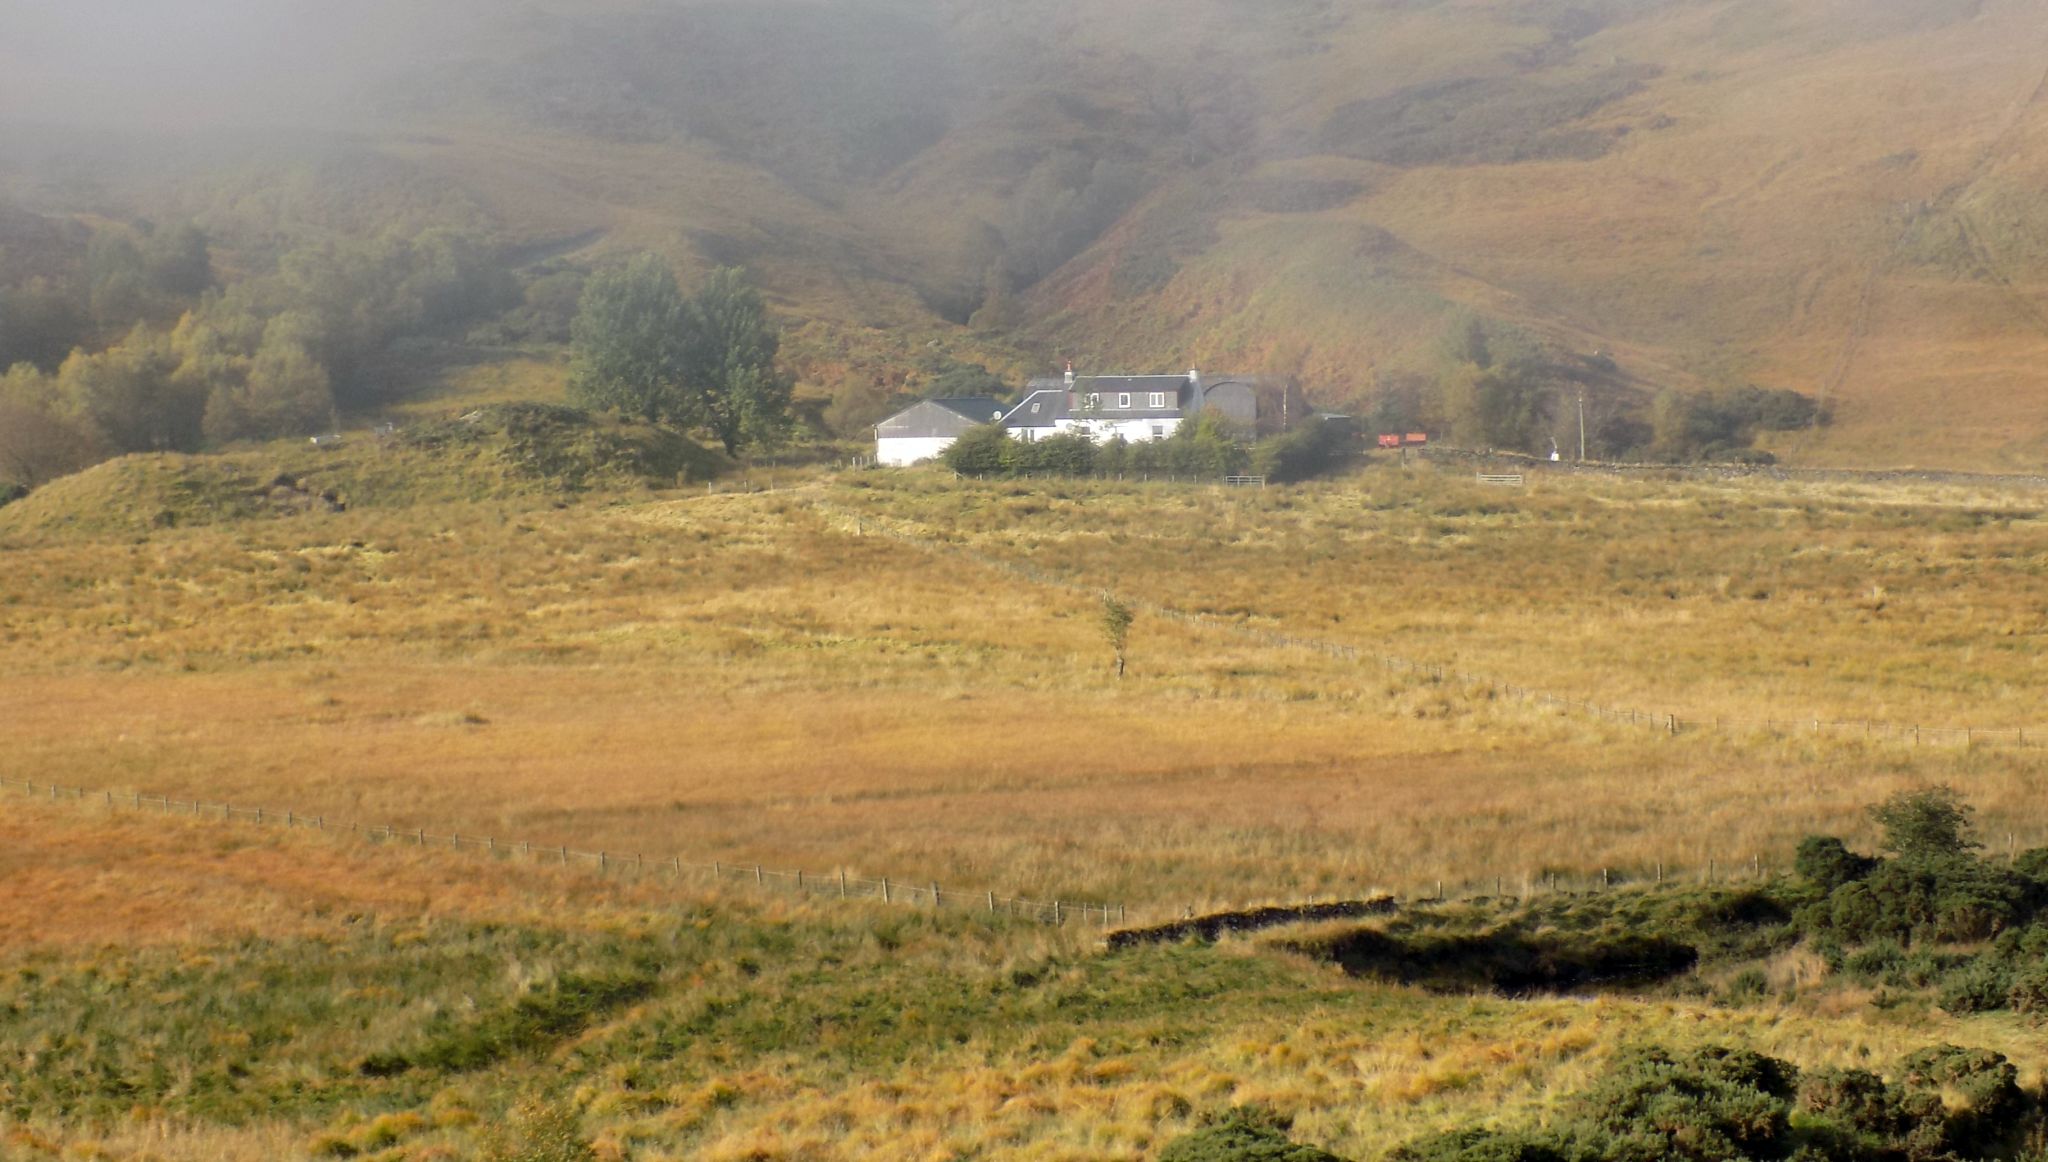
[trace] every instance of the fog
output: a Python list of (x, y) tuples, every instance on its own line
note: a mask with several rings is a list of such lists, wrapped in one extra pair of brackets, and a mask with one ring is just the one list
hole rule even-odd
[(381, 79), (446, 60), (458, 52), (487, 10), (503, 14), (508, 7), (453, 0), (427, 5), (394, 0), (0, 0), (0, 119), (27, 124), (70, 124), (155, 129), (311, 124), (344, 125), (364, 117)]

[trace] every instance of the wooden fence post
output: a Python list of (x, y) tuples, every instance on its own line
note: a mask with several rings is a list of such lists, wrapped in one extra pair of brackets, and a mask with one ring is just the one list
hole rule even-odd
[(939, 908), (941, 899), (939, 886), (934, 882), (930, 884), (930, 888), (932, 899), (932, 905), (935, 910)]
[(882, 896), (885, 902), (889, 902), (891, 898), (890, 891), (890, 884), (888, 879), (885, 875), (881, 880)]

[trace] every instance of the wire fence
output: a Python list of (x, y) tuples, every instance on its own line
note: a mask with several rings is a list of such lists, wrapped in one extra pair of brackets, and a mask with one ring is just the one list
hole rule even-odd
[[(1140, 910), (1140, 928), (1132, 928), (1126, 904), (1084, 900), (1039, 900), (999, 895), (992, 891), (945, 888), (934, 882), (858, 876), (842, 868), (823, 873), (769, 867), (761, 863), (702, 862), (533, 842), (332, 819), (325, 815), (150, 794), (98, 790), (0, 777), (0, 792), (17, 791), (25, 798), (227, 823), (240, 822), (359, 839), (377, 846), (463, 852), (532, 865), (587, 869), (600, 875), (651, 877), (753, 887), (827, 901), (862, 901), (938, 909), (1104, 932), (1113, 948), (1174, 933), (1216, 938), (1209, 928), (1246, 933), (1269, 925), (1252, 921), (1271, 914), (1277, 923), (1301, 923), (1410, 909), (1461, 905), (1518, 905), (1559, 897), (1692, 885), (1715, 887), (1766, 886), (1793, 873), (1790, 867), (1757, 854), (1685, 864), (1661, 861), (1587, 868), (1544, 867), (1502, 875), (1443, 878), (1390, 890), (1375, 887), (1367, 902), (1334, 899), (1252, 907), (1247, 910), (1200, 915), (1192, 902), (1174, 920), (1175, 907), (1162, 900)], [(2008, 831), (2002, 853), (2009, 864), (2022, 852), (2019, 835)]]
[[(1175, 608), (1141, 598), (1118, 598), (1132, 608), (1163, 619), (1220, 630), (1271, 646), (1317, 653), (1341, 661), (1376, 665), (1385, 670), (1483, 689), (1493, 697), (1513, 699), (1529, 705), (1672, 735), (1708, 732), (1725, 735), (1759, 733), (1787, 737), (1807, 735), (1857, 739), (1913, 747), (1939, 745), (1970, 747), (1991, 745), (2030, 748), (2048, 746), (2048, 726), (1944, 726), (1876, 719), (1709, 717), (1607, 703), (1513, 683), (1502, 678), (1321, 639), (1249, 625), (1235, 619)], [(1020, 562), (993, 557), (910, 529), (870, 513), (854, 512), (814, 498), (811, 506), (861, 537), (872, 533), (934, 554), (951, 555), (1034, 584), (1092, 595), (1102, 588)]]
[(1060, 926), (1107, 927), (1124, 921), (1126, 905), (1088, 900), (1039, 900), (999, 895), (995, 892), (944, 888), (936, 882), (864, 877), (840, 868), (826, 873), (770, 867), (764, 864), (685, 860), (680, 855), (654, 856), (500, 838), (334, 819), (322, 814), (183, 799), (134, 791), (123, 793), (0, 777), (0, 789), (55, 802), (93, 803), (143, 813), (254, 824), (354, 837), (379, 845), (469, 852), (534, 864), (587, 868), (602, 874), (657, 876), (778, 889), (821, 900), (869, 900), (895, 904), (970, 911)]

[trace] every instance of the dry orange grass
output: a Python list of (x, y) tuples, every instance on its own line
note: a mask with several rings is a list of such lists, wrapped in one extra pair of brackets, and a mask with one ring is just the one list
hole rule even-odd
[[(677, 886), (657, 879), (608, 879), (544, 865), (379, 845), (357, 838), (202, 816), (109, 806), (100, 799), (48, 801), (10, 789), (0, 800), (0, 954), (13, 958), (27, 952), (216, 945), (254, 937), (283, 941), (332, 935), (363, 921), (393, 923), (463, 920), (529, 922), (576, 916), (583, 924), (677, 898)], [(692, 880), (681, 894), (698, 899), (708, 887)]]
[[(1935, 487), (1550, 480), (1507, 494), (1423, 471), (1264, 493), (1083, 484), (957, 485), (918, 475), (615, 508), (457, 506), (160, 532), (142, 540), (37, 538), (7, 549), (10, 587), (0, 606), (0, 736), (15, 776), (657, 856), (883, 874), (970, 891), (1120, 900), (1170, 913), (1210, 902), (1538, 879), (1545, 872), (1783, 862), (1797, 837), (1817, 829), (1866, 840), (1860, 807), (1919, 780), (1955, 780), (1981, 809), (1993, 840), (2041, 843), (2038, 751), (1899, 746), (1852, 737), (1665, 736), (1259, 641), (1232, 627), (1268, 628), (1397, 653), (1584, 697), (1708, 718), (1881, 716), (2012, 726), (2037, 712), (2042, 551), (2031, 497)], [(1214, 624), (1139, 616), (1130, 681), (1111, 678), (1092, 594), (1098, 586), (1213, 616)], [(985, 562), (1027, 564), (1071, 580), (1074, 588), (1038, 584)], [(883, 531), (938, 537), (961, 551), (932, 552)]]

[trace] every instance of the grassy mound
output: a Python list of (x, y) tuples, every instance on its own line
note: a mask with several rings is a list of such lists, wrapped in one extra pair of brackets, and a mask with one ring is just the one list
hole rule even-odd
[(135, 533), (255, 518), (441, 502), (671, 487), (718, 474), (726, 459), (671, 431), (598, 419), (576, 409), (532, 402), (483, 406), (461, 417), (382, 435), (352, 435), (332, 446), (287, 442), (216, 455), (132, 455), (65, 477), (0, 510), (0, 535)]

